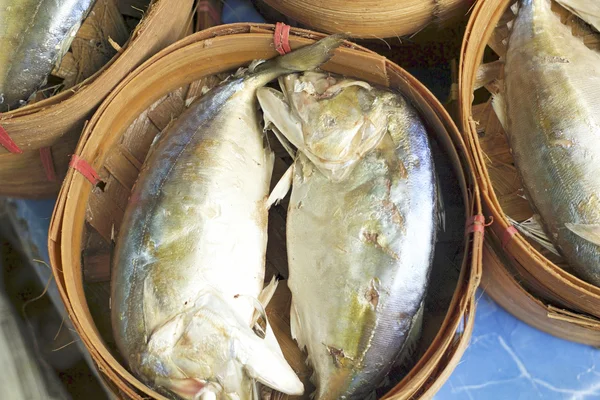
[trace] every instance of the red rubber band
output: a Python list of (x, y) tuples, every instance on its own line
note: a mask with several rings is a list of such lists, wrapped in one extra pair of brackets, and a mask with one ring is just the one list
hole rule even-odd
[(100, 182), (99, 176), (95, 170), (83, 159), (78, 157), (77, 155), (73, 155), (70, 162), (69, 166), (75, 170), (79, 172), (89, 181), (95, 186)]
[(504, 249), (512, 239), (514, 235), (518, 233), (517, 229), (513, 226), (511, 224), (505, 231), (503, 235), (502, 242), (502, 248)]
[(467, 233), (479, 232), (484, 233), (485, 229), (485, 217), (482, 215), (474, 215), (467, 219), (466, 228)]
[(280, 55), (284, 55), (292, 51), (289, 42), (289, 38), (290, 26), (280, 22), (277, 22), (275, 27), (274, 36), (274, 42), (275, 48)]
[(214, 7), (211, 2), (205, 0), (199, 2), (198, 5), (197, 11), (200, 12), (207, 12), (215, 24), (220, 24), (220, 14)]
[(1, 145), (5, 148), (11, 153), (15, 154), (19, 154), (23, 153), (23, 152), (10, 137), (5, 129), (0, 125), (0, 145)]
[(42, 163), (46, 176), (49, 181), (57, 181), (51, 149), (50, 147), (44, 147), (40, 149), (40, 156)]

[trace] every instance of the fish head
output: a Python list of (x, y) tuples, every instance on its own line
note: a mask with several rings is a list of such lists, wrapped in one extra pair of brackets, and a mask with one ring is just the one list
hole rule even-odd
[(209, 295), (199, 299), (192, 308), (175, 316), (154, 330), (144, 347), (136, 357), (130, 357), (130, 367), (151, 386), (163, 392), (176, 395), (184, 399), (202, 399), (205, 394), (209, 398), (252, 398), (256, 381), (286, 394), (299, 395), (304, 391), (303, 385), (287, 362), (276, 344), (272, 331), (264, 338), (259, 337), (228, 303), (218, 296)]
[(271, 124), (292, 144), (316, 165), (325, 176), (334, 181), (342, 181), (361, 159), (380, 142), (387, 130), (387, 108), (382, 100), (368, 83), (341, 77), (335, 77), (329, 74), (311, 71), (300, 74), (289, 74), (278, 79), (283, 93), (270, 88), (262, 88), (257, 91), (259, 101), (265, 116), (266, 127)]

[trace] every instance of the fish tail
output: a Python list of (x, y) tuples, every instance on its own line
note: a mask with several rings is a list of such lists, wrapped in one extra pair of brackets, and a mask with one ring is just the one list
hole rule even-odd
[(344, 42), (346, 35), (342, 34), (335, 34), (326, 37), (312, 44), (293, 51), (287, 54), (270, 60), (260, 65), (256, 68), (256, 72), (268, 71), (278, 75), (288, 73), (312, 70), (327, 62), (333, 55), (334, 50), (340, 46)]

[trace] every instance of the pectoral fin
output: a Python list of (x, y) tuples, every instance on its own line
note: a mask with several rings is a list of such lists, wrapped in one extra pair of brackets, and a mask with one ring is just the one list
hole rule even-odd
[(293, 298), (292, 300), (290, 310), (290, 322), (291, 334), (292, 338), (296, 340), (301, 350), (303, 350), (306, 346), (306, 342), (302, 334), (302, 328), (298, 312), (295, 306)]
[(301, 395), (304, 391), (303, 385), (285, 359), (278, 345), (276, 350), (272, 347), (277, 343), (272, 331), (268, 326), (266, 340), (262, 340), (255, 336), (254, 338), (247, 342), (245, 361), (245, 369), (248, 376), (267, 386), (285, 394), (292, 395)]
[(272, 205), (277, 203), (286, 196), (290, 189), (292, 185), (293, 177), (293, 165), (291, 165), (286, 171), (279, 181), (273, 189), (267, 200), (267, 209), (269, 209)]
[(587, 241), (592, 243), (600, 247), (600, 224), (580, 224), (566, 223), (565, 227), (575, 234), (579, 236)]
[(297, 148), (304, 148), (304, 136), (302, 132), (302, 126), (300, 121), (294, 116), (286, 99), (283, 93), (271, 88), (264, 87), (257, 90), (257, 97), (264, 116), (265, 126), (273, 124), (283, 136)]
[[(276, 290), (279, 282), (274, 275), (271, 281), (261, 292), (258, 297), (258, 302), (262, 307), (260, 308), (255, 305), (255, 311), (252, 319), (251, 326), (255, 328), (252, 329), (259, 329), (259, 327), (254, 327), (262, 316), (266, 324), (268, 324), (268, 322), (265, 309), (273, 296)], [(262, 331), (263, 337), (267, 334)]]
[(508, 127), (506, 113), (506, 104), (505, 99), (503, 93), (498, 93), (493, 95), (492, 101), (492, 105), (493, 109), (496, 114), (499, 121), (505, 131), (508, 132)]
[(279, 280), (274, 276), (270, 282), (262, 291), (259, 295), (258, 298), (259, 302), (266, 308), (272, 298), (278, 286)]
[(501, 74), (504, 67), (504, 63), (499, 60), (489, 63), (481, 64), (477, 71), (475, 81), (474, 90), (481, 88), (497, 79), (501, 78)]

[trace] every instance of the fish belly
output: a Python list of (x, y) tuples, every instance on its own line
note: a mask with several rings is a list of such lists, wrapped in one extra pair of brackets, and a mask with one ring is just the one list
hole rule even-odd
[(288, 214), (287, 239), (290, 269), (289, 286), (292, 293), (292, 333), (301, 347), (306, 347), (309, 362), (314, 370), (313, 380), (317, 386), (316, 399), (364, 399), (375, 389), (398, 357), (426, 291), (435, 235), (433, 178), (431, 161), (426, 145), (420, 163), (411, 163), (402, 146), (387, 146), (388, 141), (377, 148), (359, 163), (347, 180), (335, 184), (318, 172), (313, 164), (301, 155), (297, 162)]
[(271, 151), (264, 148), (255, 110), (245, 98), (233, 101), (215, 117), (206, 122), (196, 120), (193, 116), (161, 143), (154, 153), (156, 157), (148, 161), (134, 190), (134, 200), (138, 205), (125, 220), (121, 232), (129, 234), (118, 261), (122, 267), (121, 278), (115, 280), (124, 285), (116, 288), (117, 294), (113, 307), (120, 307), (118, 320), (122, 320), (124, 347), (130, 350), (144, 344), (144, 340), (155, 328), (174, 315), (190, 307), (203, 290), (210, 289), (219, 293), (249, 322), (255, 306), (245, 296), (256, 298), (263, 286), (267, 214), (265, 199), (268, 194), (273, 158)]

